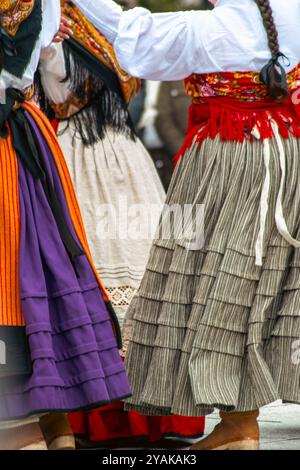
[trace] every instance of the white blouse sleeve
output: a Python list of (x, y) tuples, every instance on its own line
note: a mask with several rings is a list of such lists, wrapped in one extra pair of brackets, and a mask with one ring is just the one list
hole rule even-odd
[(66, 76), (65, 61), (62, 43), (53, 43), (47, 48), (43, 49), (40, 59), (40, 63), (39, 67), (43, 88), (47, 97), (55, 104), (61, 104), (67, 101), (71, 92), (68, 82), (63, 82)]
[(212, 11), (192, 11), (173, 13), (152, 14), (144, 8), (135, 8), (124, 12), (113, 0), (74, 0), (74, 2), (88, 18), (107, 38), (114, 46), (120, 65), (128, 72), (137, 77), (153, 80), (179, 80), (185, 78), (195, 71), (196, 66), (204, 59), (201, 55), (203, 31), (208, 24)]
[(43, 0), (43, 19), (42, 40), (41, 47), (44, 48), (48, 46), (52, 41), (59, 28), (60, 21), (61, 17), (61, 13), (60, 0)]

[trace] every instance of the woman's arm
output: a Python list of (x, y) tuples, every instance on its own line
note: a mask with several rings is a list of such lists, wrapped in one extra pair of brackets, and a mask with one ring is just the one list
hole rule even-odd
[(83, 13), (95, 27), (99, 29), (106, 37), (112, 44), (117, 37), (120, 21), (122, 17), (123, 13), (122, 8), (113, 1), (109, 0), (77, 0), (72, 2), (78, 6)]
[(114, 46), (119, 61), (122, 67), (133, 76), (153, 80), (179, 80), (185, 78), (198, 69), (200, 61), (206, 58), (201, 56), (202, 35), (204, 27), (212, 12), (208, 11), (194, 11), (174, 13), (154, 14), (143, 8), (135, 8), (124, 12), (113, 0), (74, 0), (74, 2), (94, 25), (101, 31)]

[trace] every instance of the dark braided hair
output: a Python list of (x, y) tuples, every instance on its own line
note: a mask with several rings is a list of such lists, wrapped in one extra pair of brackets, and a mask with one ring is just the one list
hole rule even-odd
[(260, 76), (263, 83), (267, 85), (271, 96), (277, 101), (281, 102), (289, 96), (289, 92), (286, 73), (284, 68), (279, 61), (280, 58), (285, 57), (280, 51), (278, 36), (278, 32), (276, 26), (271, 6), (269, 0), (255, 0), (260, 11), (268, 38), (268, 42), (272, 57), (270, 60), (262, 70)]

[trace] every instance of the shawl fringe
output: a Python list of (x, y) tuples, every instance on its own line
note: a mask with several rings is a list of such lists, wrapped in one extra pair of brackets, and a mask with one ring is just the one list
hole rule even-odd
[(117, 132), (128, 136), (131, 140), (136, 140), (136, 135), (132, 121), (126, 104), (123, 97), (118, 80), (115, 74), (109, 70), (82, 47), (71, 39), (63, 43), (66, 72), (66, 76), (62, 83), (67, 82), (72, 96), (76, 96), (79, 105), (71, 116), (57, 115), (55, 109), (59, 107), (55, 105), (46, 97), (43, 88), (39, 71), (35, 76), (35, 95), (43, 111), (47, 116), (50, 121), (56, 117), (60, 122), (66, 122), (66, 127), (60, 132), (64, 133), (69, 127), (68, 121), (72, 118), (75, 128), (75, 135), (79, 134), (84, 145), (88, 147), (94, 145), (105, 137), (106, 130), (110, 128)]
[(201, 145), (205, 139), (215, 139), (218, 135), (222, 141), (229, 141), (242, 142), (246, 140), (254, 141), (256, 139), (264, 140), (274, 137), (271, 121), (272, 119), (277, 124), (280, 134), (284, 139), (288, 138), (290, 134), (300, 138), (300, 116), (294, 106), (290, 103), (279, 105), (274, 102), (268, 104), (258, 103), (238, 103), (237, 101), (219, 98), (218, 100), (211, 99), (208, 103), (191, 105), (189, 115), (189, 125), (186, 138), (182, 147), (174, 159), (175, 165), (179, 162), (180, 158), (195, 144)]
[(81, 137), (84, 145), (89, 146), (93, 145), (104, 138), (106, 129), (110, 127), (118, 133), (122, 133), (135, 140), (136, 136), (134, 130), (127, 106), (123, 98), (118, 82), (117, 77), (115, 84), (113, 82), (107, 83), (101, 74), (94, 70), (92, 71), (87, 65), (88, 58), (78, 53), (65, 41), (64, 50), (66, 69), (66, 77), (64, 81), (68, 81), (71, 90), (82, 102), (86, 102), (87, 95), (88, 93), (88, 102), (77, 113), (72, 116), (76, 130)]

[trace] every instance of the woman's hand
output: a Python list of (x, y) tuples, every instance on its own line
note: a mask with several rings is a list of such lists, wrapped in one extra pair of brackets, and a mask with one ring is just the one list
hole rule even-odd
[(62, 16), (59, 30), (55, 36), (53, 40), (53, 42), (54, 42), (58, 43), (68, 39), (72, 36), (73, 32), (72, 33), (71, 25), (70, 21), (66, 18)]

